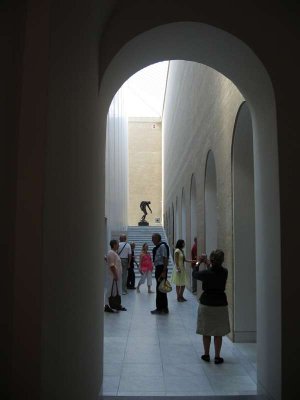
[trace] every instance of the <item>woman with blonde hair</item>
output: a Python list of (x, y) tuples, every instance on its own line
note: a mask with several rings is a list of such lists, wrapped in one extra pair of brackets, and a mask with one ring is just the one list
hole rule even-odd
[(142, 247), (142, 250), (140, 254), (140, 261), (139, 263), (141, 275), (137, 288), (137, 292), (140, 293), (140, 287), (145, 281), (147, 278), (148, 293), (153, 293), (153, 291), (151, 291), (152, 279), (153, 264), (152, 260), (151, 255), (148, 251), (148, 244), (144, 243)]
[(171, 277), (171, 282), (176, 285), (177, 301), (182, 302), (186, 301), (183, 295), (188, 279), (185, 267), (185, 262), (193, 263), (193, 260), (187, 260), (184, 253), (183, 248), (184, 250), (185, 243), (183, 239), (179, 239), (176, 244), (176, 248), (174, 254), (174, 261), (175, 265)]

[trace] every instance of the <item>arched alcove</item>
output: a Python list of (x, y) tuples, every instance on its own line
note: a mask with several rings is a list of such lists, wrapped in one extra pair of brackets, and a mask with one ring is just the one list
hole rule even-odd
[(191, 178), (190, 191), (190, 222), (191, 232), (190, 236), (192, 241), (196, 236), (197, 238), (197, 217), (196, 196), (196, 184), (195, 177), (193, 174)]
[(182, 190), (181, 207), (181, 236), (183, 240), (187, 241), (186, 226), (186, 207), (185, 196), (184, 187)]
[[(196, 200), (197, 196), (196, 189), (196, 181), (194, 173), (191, 178), (190, 185), (190, 232), (191, 248), (194, 243), (194, 238), (196, 237), (197, 239), (197, 228), (198, 230), (197, 221), (197, 213)], [(192, 272), (190, 269), (190, 284), (193, 292), (197, 291), (198, 282), (197, 280), (192, 278)]]
[[(113, 58), (105, 71), (100, 87), (100, 129), (104, 135), (108, 107), (115, 93), (128, 78), (140, 69), (156, 62), (167, 60), (188, 60), (208, 65), (229, 78), (238, 88), (249, 105), (253, 126), (255, 191), (256, 261), (261, 267), (257, 272), (257, 300), (260, 305), (257, 315), (258, 357), (257, 361), (258, 381), (274, 398), (279, 398), (281, 385), (281, 324), (280, 236), (279, 193), (277, 137), (274, 93), (271, 81), (262, 63), (251, 49), (239, 39), (224, 31), (212, 26), (195, 22), (178, 22), (159, 26), (140, 34), (127, 42)], [(174, 206), (172, 206), (173, 216), (173, 240), (174, 238)], [(270, 259), (273, 260), (272, 269), (267, 268)], [(270, 368), (270, 354), (272, 354), (272, 368)], [(100, 158), (105, 154), (99, 154)]]
[(217, 199), (217, 186), (216, 171), (215, 160), (212, 151), (209, 151), (207, 158), (205, 176), (205, 189), (204, 187), (205, 195), (205, 245), (206, 253), (209, 255), (211, 251), (217, 248), (218, 240), (218, 233), (217, 228), (218, 224)]
[(178, 197), (176, 197), (175, 216), (175, 237), (174, 244), (176, 244), (176, 241), (181, 237), (180, 228), (179, 211), (179, 204)]
[(168, 237), (169, 228), (169, 224), (168, 213), (166, 210), (166, 213), (164, 215), (164, 226), (167, 237)]
[(171, 240), (171, 232), (172, 226), (171, 211), (170, 206), (168, 209), (168, 241), (170, 244)]
[(171, 247), (169, 248), (173, 249), (173, 247), (175, 244), (175, 216), (174, 205), (172, 202), (172, 223), (171, 240), (171, 244), (170, 242)]
[(256, 271), (255, 248), (255, 218), (254, 195), (254, 174), (253, 151), (253, 134), (251, 116), (247, 103), (243, 103), (240, 108), (236, 119), (232, 149), (232, 170), (233, 192), (233, 236), (234, 268), (234, 340), (238, 342), (256, 342)]

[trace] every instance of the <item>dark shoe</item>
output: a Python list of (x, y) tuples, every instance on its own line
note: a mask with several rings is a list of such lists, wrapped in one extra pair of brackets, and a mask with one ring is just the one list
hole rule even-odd
[(164, 309), (162, 311), (163, 314), (168, 314), (169, 312), (168, 308)]
[(127, 309), (125, 307), (121, 306), (118, 308), (117, 309), (117, 310), (122, 311), (127, 311)]
[(114, 313), (115, 311), (107, 305), (105, 305), (104, 310), (105, 312)]
[(216, 364), (220, 364), (224, 362), (224, 359), (221, 357), (215, 357), (214, 362)]
[(203, 355), (202, 354), (201, 359), (207, 362), (211, 361), (210, 360), (210, 356), (208, 355)]
[(162, 311), (157, 309), (153, 310), (152, 309), (151, 314), (162, 314)]
[(180, 297), (178, 298), (177, 299), (178, 302), (183, 302), (184, 300)]
[(184, 302), (188, 300), (183, 297), (181, 297), (181, 300)]

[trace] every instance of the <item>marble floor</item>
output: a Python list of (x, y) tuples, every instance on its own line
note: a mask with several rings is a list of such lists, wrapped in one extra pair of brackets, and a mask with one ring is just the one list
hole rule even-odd
[[(139, 294), (134, 290), (130, 290), (128, 294), (122, 297), (122, 303), (129, 311), (112, 314), (104, 312), (104, 374), (102, 396), (182, 396), (187, 397), (191, 396), (244, 395), (257, 395), (256, 376), (256, 344), (234, 344), (228, 338), (224, 338), (222, 352), (225, 362), (220, 365), (215, 365), (212, 361), (208, 363), (201, 360), (202, 348), (202, 336), (195, 334), (196, 316), (198, 305), (197, 298), (188, 291), (184, 292), (188, 302), (178, 303), (176, 299), (175, 288), (168, 296), (170, 313), (166, 315), (152, 315), (149, 311), (155, 308), (155, 294), (147, 294), (147, 287), (143, 285)], [(214, 352), (212, 347), (210, 356), (214, 357)]]

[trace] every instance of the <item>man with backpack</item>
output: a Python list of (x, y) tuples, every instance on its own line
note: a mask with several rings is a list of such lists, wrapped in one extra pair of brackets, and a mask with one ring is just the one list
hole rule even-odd
[(166, 279), (167, 277), (169, 252), (169, 248), (167, 244), (161, 240), (161, 235), (155, 232), (152, 236), (152, 241), (155, 246), (153, 249), (153, 261), (155, 268), (155, 276), (157, 284), (156, 289), (156, 309), (151, 311), (151, 314), (169, 314), (168, 305), (167, 293), (163, 293), (158, 290), (159, 285), (162, 279)]

